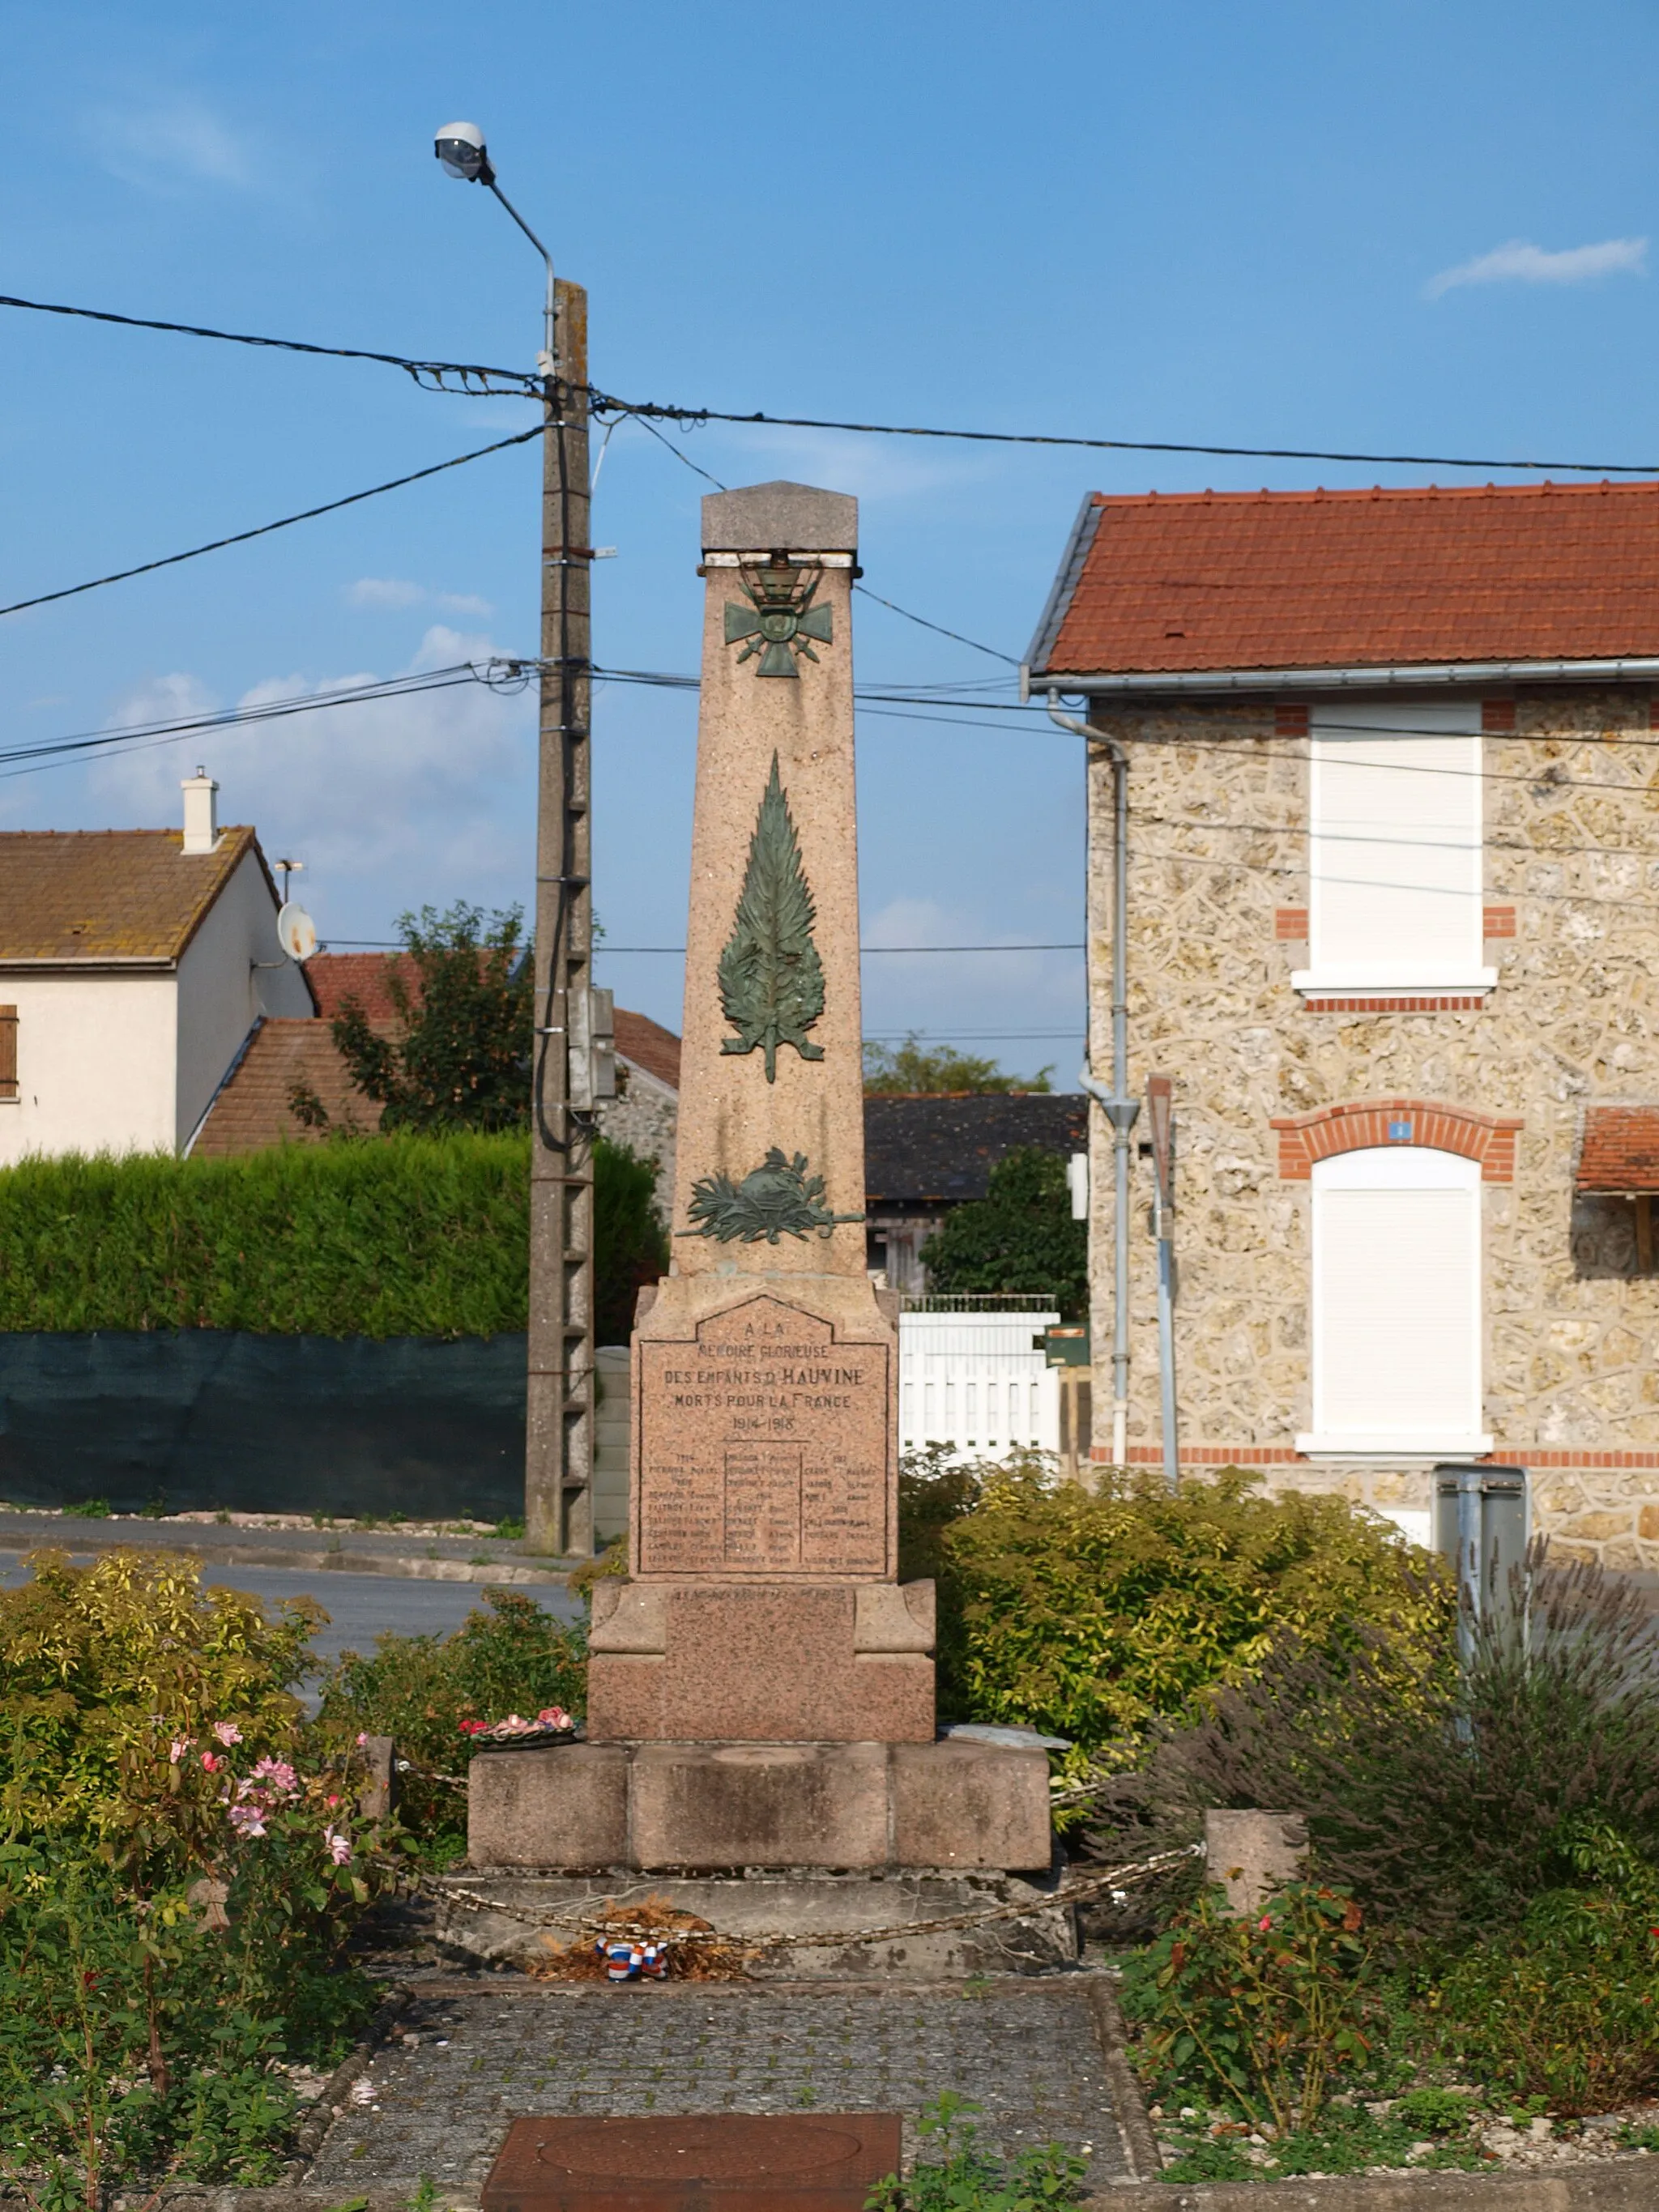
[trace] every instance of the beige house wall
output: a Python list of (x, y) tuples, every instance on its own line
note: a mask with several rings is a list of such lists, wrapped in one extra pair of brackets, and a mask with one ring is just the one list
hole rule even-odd
[[(1484, 740), (1486, 902), (1515, 907), (1514, 932), (1486, 945), (1500, 979), (1480, 1011), (1310, 1012), (1290, 985), (1307, 946), (1279, 934), (1279, 908), (1306, 908), (1307, 738), (1273, 701), (1094, 706), (1091, 720), (1131, 752), (1128, 971), (1131, 1088), (1156, 1071), (1173, 1079), (1176, 1135), (1177, 1370), (1183, 1467), (1251, 1464), (1275, 1487), (1338, 1492), (1381, 1505), (1426, 1509), (1428, 1468), (1397, 1461), (1320, 1463), (1297, 1456), (1292, 1439), (1312, 1427), (1309, 1358), (1311, 1183), (1282, 1178), (1273, 1119), (1371, 1097), (1405, 1097), (1519, 1120), (1513, 1181), (1484, 1182), (1484, 1419), (1497, 1458), (1533, 1469), (1535, 1526), (1613, 1565), (1659, 1569), (1659, 1382), (1653, 1359), (1659, 1276), (1638, 1274), (1632, 1207), (1623, 1200), (1574, 1200), (1573, 1173), (1586, 1105), (1659, 1102), (1659, 740), (1646, 685), (1598, 689), (1541, 687), (1515, 697), (1510, 735), (1507, 698), (1488, 703)], [(1133, 1184), (1130, 1462), (1160, 1460), (1151, 1164), (1138, 1159)], [(1090, 771), (1090, 1014), (1096, 1075), (1109, 1073), (1112, 818), (1109, 756), (1093, 747)], [(1092, 1291), (1097, 1459), (1109, 1403), (1113, 1231), (1110, 1130), (1092, 1115)]]

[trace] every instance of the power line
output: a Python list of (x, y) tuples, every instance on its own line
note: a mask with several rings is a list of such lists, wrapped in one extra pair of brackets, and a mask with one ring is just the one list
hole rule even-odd
[(1021, 665), (1017, 657), (1007, 654), (917, 615), (875, 592), (861, 583), (855, 582), (852, 588), (919, 626), (965, 645), (978, 652), (1016, 667)]
[[(0, 306), (139, 329), (146, 329), (303, 355), (365, 361), (396, 367), (420, 380), (432, 379), (422, 388), (445, 388), (439, 380), (452, 374), (464, 380), (462, 390), (500, 392), (495, 379), (526, 397), (542, 398), (542, 382), (523, 372), (489, 368), (483, 365), (419, 360), (382, 352), (222, 331), (217, 329), (0, 295)], [(478, 380), (476, 388), (467, 380)]]
[(783, 416), (758, 410), (739, 413), (708, 408), (626, 401), (590, 387), (591, 404), (595, 414), (611, 412), (677, 422), (683, 426), (714, 422), (739, 425), (800, 428), (854, 434), (1058, 448), (1166, 453), (1204, 457), (1309, 460), (1371, 465), (1428, 467), (1638, 477), (1659, 475), (1659, 464), (1589, 463), (1298, 448), (1275, 448), (951, 428), (823, 418)]
[[(214, 732), (343, 706), (397, 699), (473, 682), (505, 692), (523, 690), (530, 679), (509, 661), (455, 664), (410, 675), (333, 689), (317, 694), (294, 695), (241, 708), (216, 710), (170, 720), (154, 720), (0, 750), (0, 762), (20, 761), (47, 765), (70, 756), (112, 749), (136, 750), (193, 734)], [(39, 771), (33, 767), (9, 770), (13, 775)]]
[(460, 466), (544, 434), (544, 426), (538, 423), (532, 428), (397, 478), (264, 525), (191, 549), (66, 587), (40, 594), (0, 609), (1, 617), (60, 600), (177, 564), (314, 519)]
[[(623, 400), (590, 385), (586, 387), (593, 413), (631, 416), (689, 425), (703, 422), (833, 430), (854, 434), (908, 437), (1055, 448), (1181, 454), (1200, 457), (1310, 460), (1381, 466), (1437, 467), (1605, 476), (1646, 477), (1659, 474), (1659, 463), (1629, 464), (1254, 447), (994, 430), (781, 416), (760, 410), (741, 412), (697, 406)], [(466, 379), (497, 380), (520, 397), (541, 398), (544, 384), (525, 373), (472, 364), (427, 361), (368, 349), (322, 345), (0, 295), (0, 306), (317, 356), (362, 360), (397, 368), (418, 380), (453, 375)]]

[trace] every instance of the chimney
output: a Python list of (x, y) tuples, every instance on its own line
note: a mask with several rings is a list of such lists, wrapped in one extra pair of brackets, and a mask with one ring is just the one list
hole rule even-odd
[(194, 777), (181, 781), (184, 797), (184, 829), (182, 851), (186, 854), (212, 854), (218, 842), (216, 805), (217, 784), (199, 765)]

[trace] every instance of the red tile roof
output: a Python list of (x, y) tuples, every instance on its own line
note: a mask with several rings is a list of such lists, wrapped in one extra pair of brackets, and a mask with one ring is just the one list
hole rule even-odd
[[(385, 967), (406, 955), (315, 955), (306, 965), (321, 1018), (275, 1018), (264, 1020), (210, 1111), (192, 1150), (201, 1156), (244, 1153), (283, 1141), (315, 1142), (324, 1133), (309, 1129), (294, 1117), (289, 1099), (295, 1081), (303, 1082), (320, 1097), (337, 1127), (350, 1118), (366, 1131), (378, 1128), (383, 1109), (356, 1090), (332, 1038), (331, 1020), (344, 995), (356, 995), (374, 1027), (392, 1027), (396, 1014), (385, 991)], [(644, 1016), (616, 1010), (617, 1048), (622, 1055), (678, 1090), (680, 1039)]]
[(1597, 659), (1659, 656), (1659, 482), (1609, 484), (1093, 496), (1085, 505), (1030, 656), (1033, 678), (1066, 674), (1194, 672), (1500, 660)]
[(351, 1119), (366, 1132), (378, 1129), (383, 1109), (355, 1090), (325, 1019), (267, 1018), (256, 1032), (240, 1064), (214, 1103), (192, 1149), (197, 1157), (210, 1157), (246, 1153), (283, 1142), (319, 1142), (326, 1132), (308, 1128), (294, 1116), (290, 1101), (295, 1083), (302, 1082), (321, 1098), (337, 1127)]
[(398, 1018), (388, 989), (388, 975), (398, 972), (412, 998), (419, 998), (419, 973), (409, 954), (374, 952), (337, 954), (319, 952), (304, 963), (321, 1016), (329, 1020), (337, 1014), (348, 996), (359, 1002), (372, 1025), (394, 1023)]
[(246, 854), (258, 850), (252, 827), (226, 827), (211, 854), (184, 854), (180, 830), (0, 833), (0, 960), (82, 961), (179, 958)]
[(647, 1017), (617, 1007), (614, 1016), (617, 1054), (678, 1091), (680, 1081), (681, 1039)]
[(1628, 1194), (1659, 1193), (1659, 1106), (1610, 1106), (1588, 1108), (1576, 1188), (1583, 1194)]

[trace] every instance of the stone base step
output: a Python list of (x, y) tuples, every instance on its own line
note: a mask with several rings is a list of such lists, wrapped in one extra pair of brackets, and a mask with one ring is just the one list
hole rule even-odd
[[(668, 1875), (642, 1877), (618, 1869), (603, 1878), (480, 1870), (452, 1873), (427, 1886), (435, 1908), (434, 1937), (444, 1948), (483, 1961), (520, 1967), (583, 1938), (581, 1923), (612, 1908), (651, 1900), (698, 1917), (738, 1943), (786, 1936), (790, 1942), (759, 1950), (746, 1969), (750, 1978), (781, 1981), (847, 1979), (948, 1980), (975, 1975), (1030, 1975), (1075, 1968), (1079, 1956), (1073, 1911), (1056, 1899), (1060, 1868), (1042, 1877), (965, 1876), (919, 1870), (872, 1875), (827, 1873), (759, 1873), (720, 1877)], [(941, 1929), (931, 1923), (954, 1919), (970, 1924)]]

